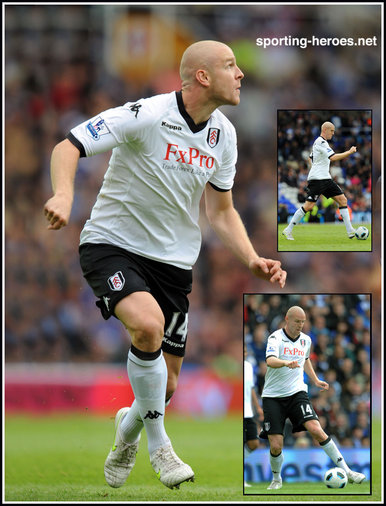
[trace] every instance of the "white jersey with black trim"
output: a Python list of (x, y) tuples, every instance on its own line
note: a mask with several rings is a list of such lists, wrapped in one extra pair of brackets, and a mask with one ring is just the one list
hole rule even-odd
[(292, 395), (300, 391), (308, 391), (308, 388), (304, 381), (304, 367), (305, 361), (309, 358), (312, 341), (309, 336), (301, 332), (296, 339), (292, 339), (288, 336), (283, 328), (272, 333), (268, 338), (266, 350), (266, 359), (271, 356), (284, 360), (294, 361), (295, 359), (299, 364), (299, 368), (291, 369), (285, 366), (280, 368), (267, 367), (262, 395), (262, 397), (284, 397)]
[(191, 269), (197, 259), (201, 245), (201, 231), (198, 223), (200, 202), (205, 186), (209, 182), (217, 191), (229, 191), (233, 186), (237, 156), (236, 132), (229, 120), (218, 110), (214, 111), (208, 121), (196, 125), (185, 110), (181, 92), (172, 92), (129, 103), (103, 112), (72, 129), (68, 137), (80, 150), (84, 156), (91, 156), (112, 149), (112, 153), (102, 186), (90, 216), (81, 232), (80, 243), (108, 243), (154, 260), (164, 262), (185, 269)]
[(314, 142), (310, 156), (312, 161), (312, 165), (310, 171), (308, 175), (308, 181), (313, 180), (331, 179), (330, 168), (330, 158), (334, 153), (333, 149), (330, 147), (328, 143), (323, 137), (319, 136)]
[(254, 387), (254, 379), (253, 368), (252, 364), (248, 361), (244, 359), (244, 418), (251, 418), (254, 416), (252, 404), (252, 390)]

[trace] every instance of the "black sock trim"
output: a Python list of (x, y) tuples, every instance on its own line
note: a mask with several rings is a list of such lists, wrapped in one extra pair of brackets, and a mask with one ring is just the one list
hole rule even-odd
[(282, 452), (281, 452), (277, 455), (273, 455), (271, 451), (270, 450), (270, 455), (275, 458), (280, 456)]
[(347, 209), (348, 206), (341, 206), (343, 207), (339, 207), (339, 209)]
[(138, 349), (133, 345), (131, 345), (130, 352), (138, 358), (142, 360), (149, 361), (154, 360), (160, 356), (161, 352), (161, 348), (158, 350), (154, 352), (145, 352)]
[(331, 436), (330, 436), (324, 441), (319, 443), (321, 447), (322, 446), (323, 446), (327, 444), (331, 441)]

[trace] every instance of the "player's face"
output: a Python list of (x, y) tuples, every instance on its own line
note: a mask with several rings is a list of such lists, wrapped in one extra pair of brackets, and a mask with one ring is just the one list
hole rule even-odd
[(225, 47), (220, 50), (211, 70), (209, 73), (211, 77), (211, 97), (213, 101), (215, 101), (217, 106), (224, 105), (238, 105), (240, 101), (240, 94), (241, 80), (244, 76), (244, 75), (237, 65), (235, 57), (230, 48)]
[(325, 133), (326, 131), (326, 140), (331, 140), (331, 139), (333, 136), (335, 132), (335, 128), (333, 127), (327, 127)]
[(306, 319), (300, 316), (292, 315), (286, 318), (286, 330), (290, 337), (295, 338), (297, 337), (302, 330)]

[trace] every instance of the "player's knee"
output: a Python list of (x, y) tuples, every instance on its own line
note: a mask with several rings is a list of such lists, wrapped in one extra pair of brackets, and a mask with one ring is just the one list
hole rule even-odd
[(252, 451), (258, 448), (259, 446), (259, 441), (257, 440), (250, 440), (246, 443), (249, 449), (250, 450)]
[(277, 440), (272, 440), (274, 441), (270, 441), (270, 451), (273, 456), (278, 456), (282, 452), (282, 448), (283, 446), (281, 442)]
[(134, 345), (138, 348), (145, 351), (155, 351), (161, 347), (162, 341), (164, 333), (164, 322), (159, 319), (154, 318), (154, 319), (149, 318), (145, 321), (137, 328), (132, 330), (132, 340)]

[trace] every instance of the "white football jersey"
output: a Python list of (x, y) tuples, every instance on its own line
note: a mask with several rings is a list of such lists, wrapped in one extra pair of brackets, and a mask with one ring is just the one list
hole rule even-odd
[(334, 153), (334, 152), (326, 140), (319, 136), (315, 141), (313, 145), (310, 157), (312, 161), (312, 165), (307, 179), (312, 180), (331, 179), (330, 168), (330, 158)]
[(252, 404), (252, 390), (254, 386), (254, 381), (253, 368), (252, 364), (248, 361), (244, 359), (244, 418), (251, 418), (254, 416)]
[(112, 149), (112, 155), (96, 202), (81, 234), (80, 243), (108, 243), (154, 260), (164, 262), (185, 269), (191, 269), (198, 256), (201, 244), (201, 232), (198, 224), (200, 199), (208, 182), (219, 191), (229, 191), (233, 186), (237, 153), (236, 133), (232, 124), (219, 110), (215, 110), (207, 122), (196, 125), (185, 110), (181, 92), (173, 92), (144, 99), (105, 111), (73, 128), (68, 137), (87, 157)]
[(295, 340), (291, 339), (286, 333), (284, 329), (280, 329), (269, 335), (266, 350), (266, 359), (271, 356), (284, 360), (294, 361), (295, 360), (300, 364), (300, 368), (291, 369), (285, 366), (280, 368), (267, 367), (262, 397), (284, 397), (292, 395), (300, 391), (308, 391), (308, 387), (304, 382), (304, 368), (305, 360), (309, 358), (312, 340), (309, 336), (301, 332)]

